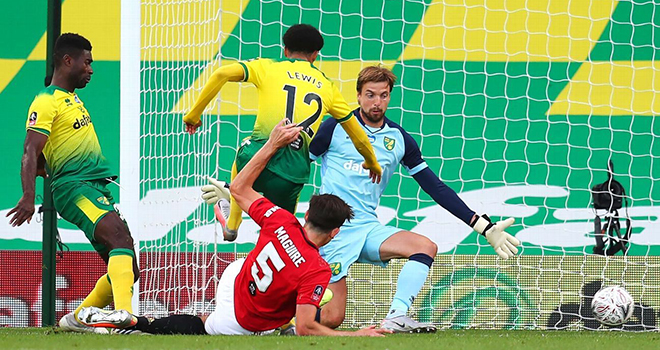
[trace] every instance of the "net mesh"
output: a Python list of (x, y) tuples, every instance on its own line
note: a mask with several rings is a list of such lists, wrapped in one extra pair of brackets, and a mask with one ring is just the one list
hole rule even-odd
[[(144, 257), (140, 295), (143, 313), (183, 312), (208, 313), (213, 307), (213, 287), (227, 263), (250, 250), (258, 229), (247, 216), (236, 244), (224, 244), (210, 209), (201, 202), (198, 189), (208, 175), (227, 181), (239, 141), (251, 132), (256, 110), (256, 89), (248, 84), (227, 83), (203, 116), (204, 125), (194, 137), (185, 134), (181, 119), (213, 70), (223, 64), (260, 57), (282, 58), (281, 37), (290, 25), (307, 22), (320, 29), (326, 41), (316, 66), (335, 82), (351, 105), (356, 107), (355, 80), (361, 68), (377, 63), (390, 68), (399, 77), (386, 115), (414, 136), (429, 167), (477, 213), (488, 213), (492, 219), (517, 218), (509, 231), (524, 242), (520, 257), (506, 262), (497, 259), (488, 243), (436, 204), (402, 168), (397, 170), (382, 198), (378, 212), (381, 222), (426, 235), (439, 245), (439, 253), (427, 283), (411, 310), (419, 319), (454, 328), (598, 328), (586, 305), (600, 284), (621, 284), (631, 292), (639, 307), (627, 329), (653, 329), (658, 308), (658, 236), (653, 227), (658, 215), (660, 166), (658, 166), (660, 125), (654, 117), (659, 111), (656, 55), (658, 51), (659, 7), (651, 1), (492, 0), (333, 2), (313, 0), (255, 1), (142, 1), (141, 140), (141, 198), (149, 207), (140, 231)], [(633, 229), (627, 256), (593, 256), (595, 214), (590, 187), (607, 179), (607, 161), (614, 163), (614, 176), (626, 190)], [(357, 264), (348, 276), (349, 296), (345, 326), (352, 327), (379, 322), (388, 308), (403, 261), (394, 261), (388, 269)], [(303, 191), (299, 211), (321, 182), (316, 164), (310, 184)]]

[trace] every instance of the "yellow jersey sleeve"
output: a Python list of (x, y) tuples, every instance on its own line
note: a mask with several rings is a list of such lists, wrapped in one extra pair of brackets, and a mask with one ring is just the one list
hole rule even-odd
[(243, 62), (238, 63), (243, 67), (244, 71), (244, 79), (243, 81), (252, 83), (258, 88), (263, 84), (263, 80), (266, 75), (267, 70), (269, 66), (274, 62), (269, 59), (257, 59), (249, 61)]
[(343, 96), (340, 92), (336, 85), (332, 84), (332, 101), (329, 107), (328, 112), (331, 116), (338, 120), (340, 123), (350, 118), (352, 114), (352, 109), (348, 105)]
[(35, 131), (50, 137), (54, 119), (57, 114), (57, 106), (52, 94), (46, 94), (42, 93), (37, 96), (31, 104), (28, 112), (28, 116), (26, 124), (26, 129)]
[(362, 155), (368, 168), (381, 176), (382, 170), (378, 163), (374, 150), (364, 130), (360, 125), (356, 117), (353, 117), (353, 113), (337, 87), (333, 83), (333, 100), (328, 112), (333, 116), (348, 135), (357, 151)]
[(195, 102), (192, 108), (183, 118), (184, 123), (192, 124), (196, 124), (201, 121), (201, 116), (207, 106), (218, 93), (227, 81), (240, 81), (240, 79), (244, 78), (244, 72), (242, 66), (238, 64), (232, 64), (220, 67), (214, 72), (205, 84), (199, 96)]

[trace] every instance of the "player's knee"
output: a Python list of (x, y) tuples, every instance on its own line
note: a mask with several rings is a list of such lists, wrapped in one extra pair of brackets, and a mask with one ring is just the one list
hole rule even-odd
[(111, 234), (110, 244), (112, 249), (122, 248), (123, 249), (134, 249), (134, 240), (130, 235), (128, 229), (124, 226), (125, 227), (117, 226)]
[(133, 249), (134, 243), (127, 226), (116, 213), (111, 212), (106, 215), (97, 223), (94, 234), (96, 240), (101, 243), (107, 246), (110, 250), (115, 249)]
[(331, 312), (323, 313), (322, 314), (321, 319), (321, 323), (326, 326), (333, 329), (338, 327), (343, 323), (345, 316), (343, 313), (338, 312), (338, 310), (327, 310)]
[(132, 238), (123, 236), (117, 236), (107, 242), (110, 249), (129, 249), (129, 250), (133, 249), (134, 245)]
[(436, 253), (437, 255), (438, 248), (437, 244), (430, 240), (429, 239), (427, 243), (425, 246), (425, 250), (426, 251), (422, 252), (432, 257), (435, 257)]
[(417, 261), (430, 267), (434, 260), (437, 253), (438, 248), (436, 244), (432, 241), (426, 237), (420, 235), (421, 239), (416, 240), (417, 246), (416, 253), (412, 254), (409, 258), (411, 260)]
[(434, 258), (437, 253), (438, 248), (437, 244), (432, 241), (428, 238), (426, 236), (418, 235), (416, 240), (416, 246), (415, 253), (419, 253), (427, 255)]
[[(345, 309), (338, 307), (332, 307), (331, 303), (322, 308), (320, 323), (330, 328), (336, 328), (340, 326), (343, 322), (345, 317)], [(337, 302), (334, 299), (333, 302)]]

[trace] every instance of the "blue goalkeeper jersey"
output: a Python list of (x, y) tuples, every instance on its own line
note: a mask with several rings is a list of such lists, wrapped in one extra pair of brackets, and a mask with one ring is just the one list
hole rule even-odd
[(427, 168), (426, 162), (422, 159), (421, 152), (417, 143), (401, 126), (385, 117), (382, 128), (372, 128), (365, 125), (358, 108), (354, 113), (367, 135), (375, 151), (377, 159), (383, 170), (381, 184), (372, 183), (369, 177), (369, 171), (362, 168), (363, 158), (355, 149), (350, 139), (344, 130), (340, 127), (335, 119), (328, 119), (322, 123), (315, 137), (310, 144), (310, 157), (313, 161), (321, 157), (321, 175), (322, 181), (320, 194), (328, 193), (337, 195), (349, 204), (354, 210), (356, 221), (373, 220), (377, 219), (376, 208), (382, 194), (399, 164), (403, 166), (411, 176)]

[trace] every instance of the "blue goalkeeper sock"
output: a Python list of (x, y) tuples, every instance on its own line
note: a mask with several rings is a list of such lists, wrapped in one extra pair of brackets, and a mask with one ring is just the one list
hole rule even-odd
[(390, 308), (387, 318), (398, 317), (396, 316), (406, 315), (415, 298), (421, 289), (428, 275), (431, 266), (433, 262), (433, 258), (425, 254), (419, 253), (411, 256), (400, 272), (397, 283), (397, 289)]

